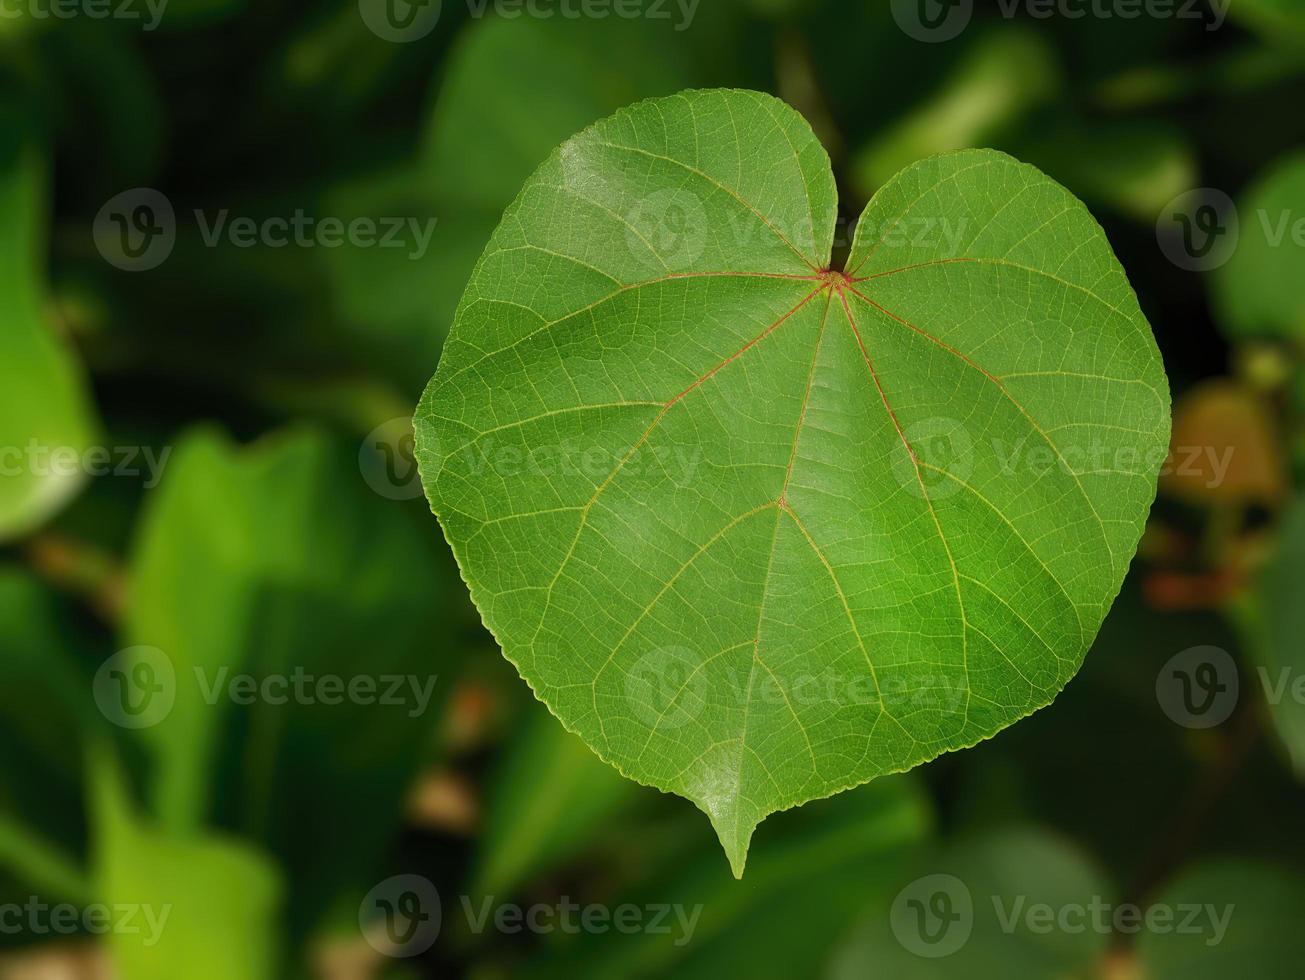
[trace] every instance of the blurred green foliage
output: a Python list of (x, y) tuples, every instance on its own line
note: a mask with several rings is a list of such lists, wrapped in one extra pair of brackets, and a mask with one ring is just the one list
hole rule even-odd
[[(121, 978), (754, 975), (1217, 978), (1298, 976), (1302, 960), (1301, 711), (1289, 689), (1300, 671), (1301, 490), (1305, 476), (1305, 248), (1291, 233), (1305, 214), (1305, 6), (1297, 0), (1233, 0), (1228, 17), (1033, 16), (1034, 5), (975, 4), (969, 28), (941, 44), (917, 41), (898, 25), (909, 4), (849, 4), (842, 0), (708, 0), (680, 31), (672, 21), (517, 16), (447, 0), (432, 31), (402, 44), (375, 35), (352, 0), (170, 0), (160, 15), (54, 17), (36, 0), (0, 19), (0, 765), (0, 909), (55, 903), (171, 909), (160, 934), (0, 918), (0, 973), (111, 962)], [(1164, 353), (1185, 446), (1227, 451), (1238, 487), (1289, 484), (1290, 493), (1232, 493), (1199, 477), (1165, 481), (1139, 559), (1082, 672), (1053, 706), (972, 750), (778, 817), (760, 829), (747, 878), (734, 882), (700, 815), (607, 769), (534, 702), (480, 627), (414, 479), (406, 426), (475, 260), (521, 182), (562, 138), (637, 98), (708, 84), (769, 90), (797, 106), (830, 149), (849, 217), (896, 167), (941, 148), (991, 144), (1035, 163), (1090, 204), (1129, 274)], [(1225, 935), (1003, 930), (990, 898), (1007, 903), (1234, 906)], [(475, 930), (483, 899), (503, 904), (700, 907), (691, 932)], [(216, 678), (298, 672), (319, 676), (435, 678), (427, 706), (232, 699)], [(391, 960), (360, 926), (360, 899), (398, 874), (422, 875), (443, 897), (440, 937), (418, 956)], [(97, 249), (96, 219), (115, 196), (145, 186), (165, 194), (175, 212), (175, 244), (155, 268), (126, 272)], [(947, 958), (916, 956), (893, 930), (915, 881), (938, 873), (962, 879), (976, 905), (970, 941)], [(1209, 645), (1231, 653), (1240, 688), (1226, 721), (1190, 728), (1168, 715), (1156, 690), (1177, 654)], [(290, 219), (298, 212), (315, 220), (402, 219), (405, 248), (205, 241), (216, 221)], [(1175, 200), (1204, 187), (1236, 201), (1240, 239), (1223, 266), (1192, 269), (1165, 253)], [(104, 678), (160, 664), (174, 670), (171, 709), (155, 724), (132, 728)], [(1208, 380), (1235, 387), (1238, 410), (1209, 411)], [(1284, 668), (1288, 695), (1270, 697)]]

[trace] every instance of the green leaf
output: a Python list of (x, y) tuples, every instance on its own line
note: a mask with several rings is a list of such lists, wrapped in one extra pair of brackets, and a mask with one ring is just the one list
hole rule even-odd
[(0, 114), (0, 276), (0, 333), (5, 355), (0, 360), (0, 518), (0, 542), (29, 533), (62, 507), (85, 481), (80, 457), (94, 437), (94, 422), (81, 370), (63, 343), (52, 335), (46, 321), (43, 290), (46, 211), (45, 161), (27, 127), (12, 108)]
[(1187, 870), (1156, 897), (1154, 904), (1176, 910), (1175, 925), (1187, 918), (1189, 927), (1142, 931), (1138, 938), (1138, 959), (1147, 980), (1225, 980), (1230, 977), (1253, 977), (1257, 980), (1291, 980), (1299, 975), (1305, 944), (1299, 925), (1305, 913), (1305, 887), (1299, 874), (1288, 869), (1249, 861), (1223, 860), (1202, 864)]
[(1239, 238), (1229, 260), (1217, 270), (1215, 300), (1225, 332), (1237, 339), (1260, 336), (1305, 339), (1305, 256), (1305, 153), (1298, 153), (1279, 162), (1260, 178), (1239, 201)]
[[(973, 839), (961, 838), (947, 850), (913, 866), (913, 879), (896, 882), (900, 889), (886, 901), (874, 903), (853, 933), (835, 954), (828, 976), (833, 980), (872, 976), (890, 976), (913, 980), (960, 976), (981, 980), (1000, 980), (1015, 976), (1037, 980), (1096, 975), (1091, 969), (1104, 955), (1110, 940), (1108, 917), (1091, 918), (1093, 905), (1101, 907), (1110, 891), (1100, 872), (1076, 849), (1043, 831), (1027, 829), (1010, 829)], [(1056, 923), (1067, 909), (1069, 929), (1057, 928)], [(1047, 928), (1045, 908), (1055, 917)], [(934, 910), (944, 910), (946, 918), (934, 918)]]
[(96, 829), (96, 872), (98, 901), (119, 911), (131, 909), (133, 928), (112, 929), (109, 939), (110, 954), (118, 976), (142, 980), (226, 980), (233, 977), (267, 980), (277, 976), (279, 922), (276, 917), (282, 897), (281, 879), (274, 865), (259, 852), (240, 842), (208, 834), (175, 835), (142, 821), (134, 811), (116, 763), (102, 750), (92, 775)]
[[(140, 730), (157, 764), (150, 802), (165, 827), (184, 834), (213, 821), (266, 844), (287, 866), (297, 890), (290, 908), (295, 926), (306, 928), (338, 894), (372, 875), (402, 817), (403, 799), (438, 725), (448, 644), (431, 644), (441, 627), (443, 578), (433, 543), (422, 539), (404, 511), (369, 489), (358, 469), (358, 451), (313, 432), (293, 432), (240, 449), (211, 433), (195, 433), (178, 447), (145, 516), (134, 558), (132, 600), (126, 620), (126, 676), (145, 662), (168, 691), (152, 724)], [(240, 693), (240, 677), (253, 678), (260, 694)], [(368, 685), (357, 698), (349, 693), (357, 679)]]
[(954, 153), (915, 164), (885, 186), (863, 214), (846, 274), (828, 271), (837, 200), (827, 157), (802, 118), (782, 103), (754, 92), (700, 91), (638, 104), (570, 139), (537, 170), (506, 214), (470, 281), (442, 360), (414, 420), (423, 481), (487, 626), (540, 698), (599, 755), (633, 778), (691, 799), (708, 814), (738, 874), (754, 828), (766, 815), (973, 744), (1050, 702), (1076, 669), (1121, 583), (1151, 501), (1168, 437), (1168, 392), (1153, 336), (1100, 229), (1077, 200), (1032, 168), (989, 150)]

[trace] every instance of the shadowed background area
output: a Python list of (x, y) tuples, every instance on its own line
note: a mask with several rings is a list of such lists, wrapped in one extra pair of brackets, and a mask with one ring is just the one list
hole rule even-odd
[[(271, 0), (10, 0), (0, 27), (0, 980), (698, 976), (1214, 978), (1298, 976), (1303, 957), (1305, 772), (1305, 495), (1305, 5), (1295, 0), (848, 3), (843, 0)], [(1082, 669), (1052, 705), (971, 749), (770, 818), (756, 833), (745, 878), (736, 882), (706, 818), (689, 803), (622, 779), (546, 713), (485, 632), (420, 487), (409, 418), (436, 365), (459, 298), (506, 205), (556, 144), (619, 108), (647, 97), (714, 85), (768, 91), (800, 111), (830, 153), (840, 196), (834, 264), (850, 252), (854, 219), (885, 180), (922, 156), (992, 146), (1033, 164), (1078, 196), (1102, 225), (1156, 334), (1175, 400), (1172, 445), (1140, 551)], [(645, 692), (664, 708), (687, 678), (672, 662)], [(668, 207), (662, 245), (699, 232)]]

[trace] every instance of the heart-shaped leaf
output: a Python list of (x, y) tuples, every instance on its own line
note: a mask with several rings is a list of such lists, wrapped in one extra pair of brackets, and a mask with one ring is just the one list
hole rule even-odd
[(418, 455), (426, 488), (485, 621), (521, 674), (568, 728), (629, 777), (690, 798), (708, 814), (738, 875), (754, 828), (766, 815), (981, 741), (1051, 700), (1073, 674), (1118, 590), (1144, 522), (1168, 440), (1168, 389), (1151, 332), (1098, 225), (1070, 194), (1032, 168), (992, 151), (965, 151), (917, 162), (886, 184), (864, 212), (845, 273), (830, 270), (837, 197), (827, 156), (800, 115), (771, 97), (740, 91), (700, 91), (639, 103), (565, 142), (524, 185), (473, 273), (438, 370), (417, 413)]

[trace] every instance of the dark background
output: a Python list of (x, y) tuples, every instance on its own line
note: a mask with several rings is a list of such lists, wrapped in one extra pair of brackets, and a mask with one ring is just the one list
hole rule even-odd
[[(790, 975), (941, 977), (1292, 978), (1303, 971), (1305, 706), (1289, 692), (1304, 663), (1298, 568), (1305, 568), (1305, 506), (1296, 496), (1304, 470), (1305, 240), (1265, 241), (1264, 223), (1305, 218), (1305, 5), (1289, 0), (1231, 0), (1231, 8), (1095, 4), (848, 3), (843, 0), (703, 0), (686, 24), (675, 2), (635, 18), (564, 17), (555, 2), (522, 12), (452, 0), (401, 42), (377, 35), (383, 3), (170, 0), (153, 30), (142, 0), (113, 16), (41, 17), (42, 0), (22, 0), (0, 27), (0, 445), (104, 447), (115, 465), (5, 472), (0, 485), (0, 907), (169, 905), (163, 939), (0, 916), (0, 977), (306, 977)], [(1080, 674), (1054, 704), (976, 748), (767, 821), (757, 833), (746, 878), (735, 883), (706, 821), (690, 804), (623, 781), (546, 715), (482, 630), (415, 477), (408, 424), (474, 260), (522, 181), (561, 139), (636, 99), (707, 85), (769, 90), (802, 110), (830, 151), (849, 219), (887, 175), (923, 155), (966, 146), (996, 146), (1037, 165), (1080, 196), (1102, 223), (1157, 335), (1174, 395), (1175, 449), (1231, 453), (1227, 474), (1171, 465), (1128, 580)], [(422, 706), (205, 702), (188, 682), (193, 666), (239, 674), (434, 677), (434, 697)], [(206, 222), (242, 218), (435, 221), (428, 249), (205, 241)], [(1008, 904), (1233, 907), (1226, 932), (1001, 927), (992, 897)], [(691, 939), (649, 931), (473, 928), (465, 911), (491, 905), (702, 907)], [(946, 957), (915, 956), (892, 911), (909, 883), (938, 872), (963, 882), (975, 902), (970, 940)], [(360, 902), (410, 892), (391, 876), (420, 875), (440, 893), (443, 929), (428, 950), (398, 959), (359, 920)], [(138, 645), (160, 651), (176, 672), (171, 713), (146, 727), (127, 727), (104, 682), (107, 659)], [(111, 216), (129, 219), (148, 188), (164, 196), (175, 214), (144, 268), (131, 271)], [(1241, 228), (1206, 260), (1176, 249), (1178, 217), (1213, 201), (1224, 230), (1234, 201)], [(1175, 708), (1175, 669), (1220, 682), (1207, 715)], [(913, 35), (922, 9), (969, 20), (948, 39)], [(1265, 684), (1284, 675), (1288, 693), (1274, 705)], [(165, 463), (152, 479), (142, 449)]]

